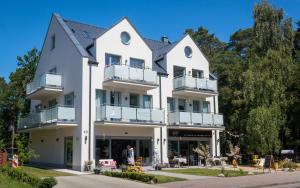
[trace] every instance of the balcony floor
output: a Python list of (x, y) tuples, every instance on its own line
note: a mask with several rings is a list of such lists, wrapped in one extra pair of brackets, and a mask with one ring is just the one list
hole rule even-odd
[(76, 127), (77, 125), (77, 123), (75, 122), (52, 122), (54, 123), (43, 124), (37, 127), (27, 128), (23, 129), (19, 129), (18, 132), (27, 132), (39, 130), (51, 130), (65, 128)]
[(105, 86), (109, 88), (118, 88), (127, 89), (140, 90), (144, 91), (156, 88), (158, 85), (156, 84), (144, 82), (125, 80), (108, 80), (103, 82), (103, 86)]
[(225, 130), (225, 127), (223, 126), (208, 126), (192, 125), (168, 125), (167, 128), (170, 129), (175, 129), (190, 130)]
[(40, 88), (31, 93), (26, 96), (27, 99), (36, 100), (42, 100), (46, 98), (53, 97), (55, 97), (59, 95), (63, 92), (63, 89), (62, 88), (52, 87), (43, 87), (41, 88)]
[(202, 98), (210, 97), (215, 96), (219, 95), (218, 94), (217, 92), (208, 90), (201, 90), (189, 88), (180, 88), (173, 90), (173, 94), (174, 96), (191, 97), (195, 97), (200, 96)]
[(165, 124), (158, 123), (152, 122), (154, 123), (148, 122), (131, 122), (115, 121), (95, 121), (95, 125), (104, 126), (109, 126), (126, 127), (147, 127), (156, 128), (165, 126)]

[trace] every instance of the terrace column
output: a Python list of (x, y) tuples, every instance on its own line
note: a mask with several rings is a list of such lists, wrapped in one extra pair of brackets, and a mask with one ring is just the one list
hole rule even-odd
[(211, 153), (212, 157), (215, 157), (216, 155), (216, 139), (215, 130), (212, 130), (211, 146)]
[(216, 132), (216, 156), (220, 156), (220, 131), (218, 130), (214, 131)]

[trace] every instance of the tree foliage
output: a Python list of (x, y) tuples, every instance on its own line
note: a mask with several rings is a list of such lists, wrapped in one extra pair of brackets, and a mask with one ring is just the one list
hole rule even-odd
[(218, 79), (219, 101), (219, 109), (224, 115), (224, 122), (226, 129), (225, 134), (221, 135), (221, 142), (223, 143), (222, 152), (225, 153), (230, 143), (237, 144), (241, 146), (242, 153), (249, 154), (256, 152), (263, 154), (277, 152), (280, 148), (284, 148), (288, 147), (292, 149), (300, 150), (299, 105), (299, 74), (300, 40), (300, 21), (297, 22), (298, 29), (293, 32), (292, 21), (290, 17), (286, 19), (283, 10), (270, 5), (267, 1), (263, 1), (255, 5), (253, 12), (254, 24), (252, 28), (240, 29), (231, 35), (228, 43), (223, 43), (207, 30), (201, 26), (197, 31), (187, 30), (191, 35), (213, 65), (213, 73), (217, 75)]
[[(9, 128), (10, 126), (14, 126), (17, 131), (17, 120), (20, 115), (26, 115), (29, 111), (30, 105), (30, 101), (26, 99), (26, 85), (33, 79), (34, 75), (40, 55), (40, 52), (35, 48), (31, 49), (33, 50), (28, 51), (25, 55), (17, 57), (18, 66), (15, 72), (12, 72), (9, 77), (9, 82), (5, 82), (4, 78), (0, 78), (0, 135), (2, 140), (3, 138), (6, 147), (10, 147), (9, 145), (11, 142), (11, 134)], [(19, 138), (17, 135), (17, 139)]]

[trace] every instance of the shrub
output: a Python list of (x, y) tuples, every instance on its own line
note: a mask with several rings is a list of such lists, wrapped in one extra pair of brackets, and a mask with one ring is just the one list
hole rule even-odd
[(280, 167), (278, 168), (283, 168), (296, 169), (297, 167), (297, 163), (294, 162), (290, 160), (286, 159), (281, 161), (280, 161), (278, 165)]
[(15, 169), (14, 169), (10, 167), (6, 166), (1, 168), (1, 172), (6, 174), (11, 177), (11, 178), (31, 185), (34, 186), (38, 185), (40, 180), (39, 178), (28, 174), (24, 172), (17, 168)]
[(142, 166), (138, 166), (134, 165), (136, 166), (129, 166), (128, 165), (127, 172), (134, 172), (139, 173), (143, 172), (143, 167)]
[(37, 177), (26, 173), (17, 168), (15, 168), (15, 169), (8, 166), (4, 166), (0, 167), (0, 172), (5, 174), (14, 179), (21, 182), (26, 183), (34, 187), (41, 188), (51, 188), (57, 184), (57, 181), (53, 178), (54, 177), (41, 179)]
[(146, 174), (142, 173), (132, 172), (117, 172), (109, 171), (105, 171), (104, 170), (103, 175), (107, 176), (116, 177), (127, 179), (135, 180), (147, 183), (152, 183), (150, 182), (157, 183), (157, 180), (155, 176), (153, 175)]
[(56, 179), (52, 177), (48, 177), (48, 178), (41, 179), (38, 185), (38, 188), (50, 188), (54, 187), (57, 183)]

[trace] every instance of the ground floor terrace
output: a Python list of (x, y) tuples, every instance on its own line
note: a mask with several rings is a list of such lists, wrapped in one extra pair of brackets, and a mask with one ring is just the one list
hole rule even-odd
[[(166, 126), (146, 126), (108, 125), (95, 125), (91, 142), (91, 160), (95, 163), (92, 165), (98, 165), (100, 159), (112, 159), (116, 161), (118, 166), (127, 162), (127, 152), (128, 146), (132, 147), (134, 151), (134, 156), (135, 160), (139, 160), (144, 166), (150, 166), (156, 163), (168, 163), (175, 158), (180, 158), (186, 161), (185, 165), (195, 166), (203, 164), (193, 149), (201, 145), (208, 145), (213, 156), (219, 156), (220, 149), (219, 138), (219, 134), (220, 130), (210, 129), (193, 129), (169, 128)], [(62, 167), (81, 171), (84, 170), (84, 164), (89, 158), (87, 157), (88, 149), (88, 141), (86, 136), (78, 134), (77, 128), (66, 128), (64, 129), (41, 129), (30, 132), (30, 138), (31, 146), (40, 157), (32, 161), (42, 165)]]

